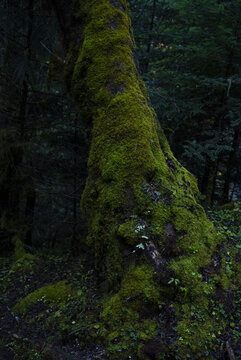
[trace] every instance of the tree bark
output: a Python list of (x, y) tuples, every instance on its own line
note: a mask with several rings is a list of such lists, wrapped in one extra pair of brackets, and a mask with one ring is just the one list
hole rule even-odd
[(146, 54), (146, 58), (143, 65), (143, 71), (146, 72), (148, 71), (149, 64), (150, 60), (151, 48), (152, 48), (153, 32), (155, 19), (156, 7), (156, 0), (153, 0), (152, 9), (151, 19), (149, 27), (149, 34), (147, 42)]
[(30, 184), (31, 188), (27, 191), (26, 195), (26, 199), (25, 218), (25, 225), (29, 226), (28, 227), (26, 232), (24, 241), (26, 245), (31, 246), (32, 246), (32, 234), (34, 218), (34, 214), (36, 201), (36, 192), (32, 183)]
[(71, 250), (73, 254), (74, 255), (78, 254), (77, 234), (77, 181), (78, 177), (77, 168), (77, 146), (78, 148), (77, 139), (77, 116), (75, 116), (74, 121), (74, 171), (73, 178), (74, 182), (73, 187), (74, 185), (73, 198), (73, 205), (72, 203), (73, 209), (72, 208), (73, 213), (73, 217), (72, 221), (73, 221), (72, 233)]
[(240, 138), (240, 128), (239, 126), (234, 129), (234, 133), (232, 145), (232, 149), (229, 154), (228, 159), (226, 166), (226, 171), (224, 185), (223, 193), (222, 198), (222, 203), (224, 204), (230, 201), (229, 194), (230, 187), (231, 175), (233, 169), (235, 165), (234, 161), (239, 148)]
[(212, 207), (213, 205), (215, 189), (216, 182), (216, 178), (218, 166), (218, 159), (214, 160), (210, 160), (208, 157), (206, 160), (206, 164), (202, 180), (201, 188), (201, 192), (206, 196), (205, 201), (206, 205)]

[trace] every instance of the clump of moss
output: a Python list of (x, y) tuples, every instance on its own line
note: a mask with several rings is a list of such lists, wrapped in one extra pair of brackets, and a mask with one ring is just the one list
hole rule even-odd
[(138, 318), (140, 310), (147, 304), (151, 303), (156, 307), (160, 300), (160, 296), (159, 289), (155, 285), (153, 279), (153, 271), (151, 267), (145, 264), (144, 264), (129, 269), (122, 282), (120, 290), (105, 303), (103, 312), (101, 316), (104, 322), (108, 321), (109, 314), (111, 314), (111, 317), (115, 323), (123, 320), (123, 317), (132, 321), (132, 316), (135, 321), (137, 317)]
[[(119, 292), (105, 300), (102, 313), (100, 317), (102, 330), (101, 333), (105, 339), (107, 346), (107, 351), (111, 354), (111, 358), (122, 358), (131, 353), (137, 351), (139, 341), (145, 341), (149, 339), (153, 336), (157, 335), (157, 326), (154, 314), (157, 309), (160, 302), (160, 295), (159, 290), (155, 285), (153, 279), (153, 269), (146, 264), (141, 264), (130, 268), (123, 279)], [(145, 312), (151, 312), (151, 317), (145, 319)]]
[(204, 359), (208, 355), (210, 350), (215, 347), (216, 337), (219, 332), (223, 331), (224, 327), (223, 325), (210, 316), (209, 312), (198, 305), (192, 304), (186, 304), (180, 307), (177, 306), (177, 315), (179, 319), (177, 327), (178, 333), (179, 334), (177, 343), (178, 347), (178, 354), (181, 359), (186, 358), (186, 355), (189, 354), (193, 356), (197, 356), (198, 359)]
[(15, 271), (19, 271), (19, 270), (23, 271), (30, 270), (36, 265), (36, 260), (37, 262), (36, 256), (33, 255), (28, 253), (25, 253), (25, 254), (11, 265), (11, 270)]
[(25, 314), (30, 307), (39, 301), (43, 301), (49, 304), (55, 304), (57, 305), (65, 301), (70, 297), (74, 295), (74, 291), (71, 287), (71, 285), (67, 284), (65, 280), (59, 282), (42, 287), (31, 293), (21, 300), (12, 308), (15, 313), (20, 313)]
[(12, 238), (12, 242), (14, 245), (14, 262), (11, 266), (11, 270), (16, 271), (20, 271), (18, 270), (24, 271), (32, 269), (35, 264), (36, 264), (36, 260), (37, 260), (35, 256), (29, 253), (26, 253), (24, 246), (20, 238), (16, 235)]

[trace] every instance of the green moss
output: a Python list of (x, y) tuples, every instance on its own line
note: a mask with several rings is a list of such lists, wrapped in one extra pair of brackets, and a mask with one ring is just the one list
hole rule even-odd
[(36, 263), (37, 259), (34, 255), (30, 254), (25, 251), (23, 243), (17, 235), (15, 235), (12, 240), (12, 242), (14, 245), (14, 262), (11, 266), (11, 270), (16, 271), (24, 271), (32, 269)]
[(138, 219), (139, 218), (135, 219), (129, 218), (131, 219), (128, 219), (118, 227), (117, 234), (118, 235), (123, 239), (124, 239), (127, 244), (136, 246), (135, 245), (139, 242), (144, 241), (145, 237), (146, 230), (145, 228), (145, 224), (139, 224)]
[(216, 340), (216, 336), (219, 331), (223, 329), (217, 321), (208, 314), (207, 307), (205, 310), (200, 308), (194, 304), (187, 305), (177, 308), (177, 314), (179, 318), (178, 325), (178, 334), (179, 334), (177, 342), (178, 346), (178, 353), (181, 359), (185, 359), (188, 353), (194, 356), (198, 354), (200, 359), (206, 358), (206, 352), (215, 346), (214, 345)]
[(238, 205), (237, 204), (233, 202), (228, 202), (230, 203), (226, 203), (222, 205), (217, 206), (217, 210), (232, 210), (238, 207)]
[(221, 266), (219, 279), (220, 283), (225, 290), (238, 290), (240, 289), (241, 281), (241, 266), (239, 256), (239, 250), (235, 247), (229, 247), (227, 246), (226, 254), (223, 254), (221, 260), (222, 266)]
[[(153, 337), (157, 336), (157, 327), (155, 319), (151, 319), (147, 320), (144, 320), (140, 323), (137, 322), (132, 324), (126, 323), (122, 324), (121, 327), (113, 331), (109, 332), (102, 331), (102, 333), (106, 339), (106, 353), (108, 357), (114, 360), (125, 359), (129, 358), (132, 355), (138, 353), (138, 348), (140, 348), (140, 343), (150, 340)], [(138, 359), (143, 359), (143, 357), (138, 357)]]
[(74, 291), (72, 290), (70, 285), (65, 282), (67, 281), (62, 281), (42, 287), (31, 293), (21, 300), (12, 308), (15, 313), (20, 313), (25, 314), (30, 307), (35, 304), (39, 301), (43, 301), (49, 303), (47, 304), (56, 305), (60, 304), (65, 301), (70, 297), (74, 295)]
[[(160, 297), (159, 289), (155, 285), (153, 278), (153, 269), (149, 266), (145, 264), (131, 267), (123, 279), (119, 292), (105, 300), (101, 317), (102, 334), (105, 338), (105, 341), (113, 359), (122, 359), (127, 355), (126, 348), (129, 354), (137, 350), (139, 340), (146, 341), (157, 334), (157, 324), (155, 318), (143, 319), (145, 312), (151, 307), (153, 310), (158, 308)], [(116, 339), (119, 339), (119, 343), (118, 347), (122, 349), (121, 353), (112, 345), (116, 343)]]
[[(137, 317), (138, 319), (140, 309), (146, 304), (152, 303), (157, 305), (159, 302), (160, 296), (158, 288), (155, 285), (153, 279), (153, 270), (149, 265), (144, 264), (130, 269), (129, 270), (122, 281), (121, 288), (118, 293), (113, 296), (105, 303), (103, 312), (102, 313), (102, 318), (104, 322), (109, 318), (109, 313), (111, 313), (111, 318), (115, 321), (122, 321), (124, 315), (131, 321), (132, 316), (135, 321)], [(127, 308), (123, 312), (123, 307)]]
[(16, 271), (22, 271), (31, 270), (36, 264), (37, 259), (36, 258), (34, 255), (27, 253), (24, 254), (24, 255), (11, 265), (11, 270)]

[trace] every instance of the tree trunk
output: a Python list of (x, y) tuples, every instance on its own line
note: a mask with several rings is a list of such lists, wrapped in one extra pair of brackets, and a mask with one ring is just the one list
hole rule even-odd
[(123, 253), (134, 251), (136, 244), (154, 241), (160, 246), (171, 248), (167, 238), (172, 231), (177, 243), (169, 251), (170, 255), (176, 255), (186, 247), (191, 238), (187, 234), (195, 228), (209, 227), (202, 209), (196, 202), (197, 187), (195, 178), (174, 158), (152, 110), (149, 106), (149, 101), (144, 85), (137, 72), (133, 58), (134, 44), (130, 29), (130, 24), (125, 1), (91, 1), (80, 8), (84, 20), (83, 41), (75, 66), (72, 82), (72, 90), (83, 114), (93, 126), (88, 168), (88, 178), (81, 203), (89, 222), (89, 239), (95, 246), (96, 256), (103, 267), (103, 271), (111, 283), (122, 277), (124, 265)]
[(26, 245), (31, 246), (32, 246), (32, 233), (33, 227), (34, 215), (36, 200), (36, 192), (34, 188), (33, 184), (30, 184), (31, 188), (27, 191), (26, 195), (26, 199), (25, 218), (25, 224), (28, 227), (26, 232), (24, 241)]
[(156, 11), (156, 0), (153, 0), (152, 9), (151, 19), (149, 27), (149, 34), (147, 42), (146, 55), (146, 59), (144, 60), (143, 69), (144, 72), (147, 72), (148, 70), (150, 59), (151, 51), (153, 36), (154, 23), (155, 19)]
[(222, 203), (224, 204), (230, 201), (229, 196), (230, 185), (231, 175), (233, 169), (235, 165), (234, 160), (235, 162), (235, 157), (237, 153), (239, 148), (240, 138), (240, 127), (236, 127), (234, 131), (234, 135), (232, 145), (233, 150), (229, 152), (228, 160), (226, 165), (226, 169), (224, 186), (222, 198)]
[(215, 191), (216, 178), (218, 165), (218, 159), (214, 160), (209, 160), (211, 159), (207, 158), (203, 178), (202, 177), (201, 192), (206, 196), (205, 201), (205, 203), (209, 206), (213, 206), (214, 195)]
[[(198, 192), (196, 180), (174, 157), (149, 102), (145, 87), (136, 69), (133, 57), (134, 45), (126, 0), (91, 0), (80, 2), (75, 24), (79, 23), (80, 30), (76, 32), (75, 53), (78, 46), (78, 58), (73, 61), (73, 53), (69, 53), (67, 64), (68, 75), (71, 64), (75, 63), (72, 79), (72, 91), (82, 115), (93, 129), (88, 164), (88, 177), (81, 203), (89, 224), (89, 244), (95, 248), (96, 263), (103, 278), (109, 283), (109, 288), (115, 291), (105, 303), (101, 318), (104, 325), (103, 335), (109, 343), (114, 339), (113, 334), (122, 328), (126, 329), (135, 325), (139, 332), (147, 332), (145, 339), (150, 344), (141, 350), (153, 358), (157, 358), (151, 343), (156, 335), (158, 344), (162, 341), (157, 335), (156, 315), (160, 313), (161, 301), (175, 301), (176, 315), (179, 319), (178, 328), (179, 335), (193, 325), (191, 305), (205, 313), (205, 322), (202, 326), (202, 335), (194, 329), (195, 334), (189, 340), (194, 352), (205, 349), (203, 345), (211, 325), (207, 311), (208, 299), (204, 291), (213, 291), (202, 279), (201, 271), (211, 262), (211, 257), (218, 243), (212, 224), (207, 219), (204, 211), (195, 199)], [(184, 354), (187, 346), (181, 339), (178, 343)], [(122, 359), (125, 354), (118, 353), (118, 359)], [(73, 49), (73, 42), (68, 49)], [(158, 351), (162, 351), (161, 344)]]
[(74, 171), (73, 178), (74, 182), (73, 187), (74, 187), (73, 192), (73, 204), (72, 202), (73, 210), (72, 208), (73, 213), (73, 217), (72, 222), (73, 222), (72, 233), (71, 250), (73, 254), (74, 255), (78, 254), (77, 233), (77, 183), (78, 176), (77, 169), (77, 155), (78, 157), (77, 148), (78, 147), (77, 140), (77, 116), (75, 116), (74, 121)]

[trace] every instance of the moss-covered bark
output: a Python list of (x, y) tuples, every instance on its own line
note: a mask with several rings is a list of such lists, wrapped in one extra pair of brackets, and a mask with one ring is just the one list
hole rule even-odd
[[(126, 1), (122, 0), (79, 1), (79, 10), (76, 18), (81, 25), (78, 56), (75, 63), (72, 79), (72, 92), (86, 121), (92, 129), (92, 134), (88, 166), (88, 177), (82, 200), (82, 206), (89, 223), (89, 243), (94, 247), (97, 263), (109, 285), (116, 292), (105, 300), (102, 318), (104, 328), (103, 335), (110, 344), (119, 337), (121, 327), (124, 332), (131, 327), (135, 327), (142, 340), (152, 340), (158, 336), (156, 316), (162, 306), (162, 301), (170, 301), (178, 320), (175, 345), (180, 349), (178, 353), (184, 360), (186, 352), (201, 354), (195, 359), (203, 359), (211, 334), (220, 331), (220, 326), (212, 321), (207, 311), (209, 301), (208, 296), (215, 291), (215, 283), (205, 283), (201, 271), (211, 263), (211, 258), (219, 241), (212, 225), (207, 219), (204, 211), (198, 203), (196, 198), (198, 191), (196, 180), (174, 157), (152, 109), (143, 83), (137, 70), (133, 55), (134, 45)], [(199, 331), (192, 325), (194, 312), (202, 314), (201, 318), (205, 317), (205, 325), (200, 323)], [(139, 358), (148, 359), (148, 351), (144, 348), (139, 350)], [(73, 57), (70, 53), (68, 65), (73, 64)], [(222, 279), (217, 277), (216, 284), (220, 285)], [(123, 355), (118, 353), (118, 359), (126, 356), (125, 351)], [(67, 74), (71, 73), (67, 65)]]
[[(126, 1), (90, 1), (80, 6), (79, 16), (83, 16), (84, 21), (83, 40), (75, 66), (72, 82), (72, 90), (85, 116), (93, 125), (89, 162), (88, 178), (82, 201), (82, 206), (89, 221), (89, 241), (94, 244), (96, 254), (103, 266), (104, 271), (110, 283), (123, 276), (123, 253), (136, 251), (136, 245), (142, 243), (148, 253), (148, 247), (153, 246), (170, 258), (175, 257), (175, 271), (178, 272), (177, 263), (187, 256), (191, 263), (207, 264), (215, 246), (212, 226), (206, 219), (204, 212), (196, 201), (197, 187), (195, 178), (173, 157), (166, 140), (156, 120), (155, 115), (148, 102), (148, 97), (135, 65), (133, 56), (134, 46)], [(157, 255), (156, 266), (160, 260)], [(198, 249), (198, 254), (193, 250)]]

